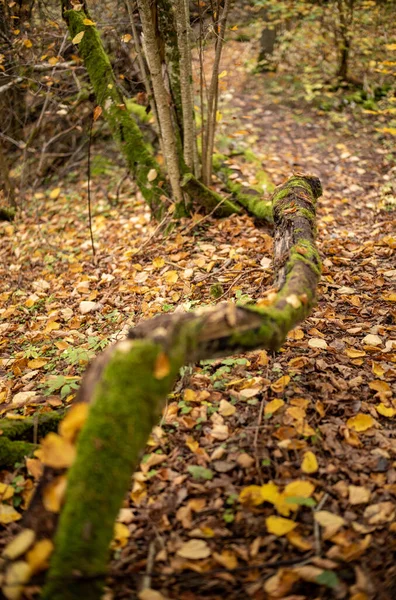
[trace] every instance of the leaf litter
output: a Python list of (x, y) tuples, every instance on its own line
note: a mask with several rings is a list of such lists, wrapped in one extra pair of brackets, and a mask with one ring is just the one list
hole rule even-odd
[[(312, 135), (308, 139), (298, 111), (266, 94), (261, 80), (250, 78), (243, 72), (230, 89), (235, 122), (228, 122), (226, 104), (220, 127), (239, 140), (243, 147), (253, 147), (273, 184), (278, 184), (295, 169), (311, 170), (322, 177), (325, 193), (319, 204), (318, 241), (324, 265), (317, 306), (311, 317), (290, 334), (280, 352), (272, 357), (263, 352), (208, 361), (183, 369), (181, 380), (170, 397), (159, 426), (153, 432), (115, 528), (109, 583), (112, 598), (222, 598), (225, 592), (230, 598), (390, 598), (396, 576), (394, 554), (396, 495), (394, 420), (396, 416), (395, 383), (395, 230), (391, 214), (378, 208), (378, 191), (389, 171), (382, 149), (373, 145), (369, 124), (355, 133), (346, 127), (335, 128), (320, 112), (309, 113)], [(212, 286), (219, 284), (226, 298), (242, 302), (261, 299), (272, 282), (271, 232), (256, 228), (248, 216), (234, 216), (226, 220), (206, 219), (193, 229), (188, 221), (166, 238), (153, 236), (155, 228), (138, 193), (123, 192), (119, 206), (110, 205), (98, 182), (93, 227), (98, 260), (92, 260), (84, 210), (85, 184), (61, 181), (52, 190), (37, 192), (29, 200), (37, 210), (13, 224), (1, 224), (2, 281), (6, 282), (0, 297), (1, 367), (0, 414), (16, 420), (71, 404), (81, 375), (90, 359), (139, 320), (163, 312), (190, 309), (215, 302)], [(40, 463), (69, 465), (75, 458), (70, 441), (86, 417), (76, 413), (64, 427), (64, 435), (50, 437), (40, 456), (13, 472), (2, 471), (0, 519), (9, 540), (23, 514), (40, 470)], [(31, 545), (29, 563), (16, 563), (15, 579), (21, 582), (28, 572), (45, 569), (52, 547), (38, 547), (28, 533), (11, 548), (14, 554)], [(149, 565), (152, 589), (133, 595)], [(169, 367), (166, 355), (160, 355), (154, 376), (165, 377)], [(254, 176), (243, 156), (232, 156), (249, 181)], [(54, 486), (46, 502), (56, 503), (65, 486), (63, 481)], [(225, 62), (237, 51), (231, 42), (225, 53)], [(151, 566), (148, 549), (155, 548)], [(250, 126), (240, 126), (246, 116)]]

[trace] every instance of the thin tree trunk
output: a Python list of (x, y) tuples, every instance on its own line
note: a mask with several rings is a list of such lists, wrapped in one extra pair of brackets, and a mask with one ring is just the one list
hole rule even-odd
[(162, 135), (166, 163), (170, 182), (174, 197), (177, 202), (183, 202), (183, 197), (180, 185), (180, 172), (176, 138), (173, 127), (170, 106), (170, 97), (165, 87), (163, 77), (161, 60), (154, 27), (152, 19), (150, 0), (137, 0), (144, 36), (144, 42), (158, 113)]
[(174, 0), (174, 6), (175, 18), (177, 26), (177, 36), (180, 59), (180, 70), (182, 109), (183, 117), (183, 154), (185, 163), (190, 170), (194, 172), (194, 148), (195, 142), (192, 83), (191, 58), (190, 36), (189, 9), (187, 0)]
[[(140, 460), (140, 452), (158, 417), (182, 365), (205, 358), (230, 354), (260, 347), (276, 350), (282, 345), (289, 330), (308, 315), (314, 302), (321, 266), (314, 239), (316, 202), (322, 191), (320, 182), (316, 177), (297, 175), (275, 190), (273, 201), (275, 227), (274, 260), (278, 273), (279, 291), (270, 305), (237, 306), (228, 302), (189, 313), (158, 316), (142, 323), (130, 331), (129, 337), (108, 349), (93, 362), (85, 377), (72, 413), (61, 423), (57, 444), (73, 445), (78, 429), (83, 427), (78, 439), (77, 456), (68, 474), (65, 501), (60, 517), (55, 538), (55, 548), (42, 600), (98, 600), (102, 593), (114, 523), (130, 481), (130, 476)], [(24, 525), (35, 531), (38, 538), (52, 538), (57, 515), (45, 509), (35, 510), (37, 503), (33, 500)], [(66, 464), (50, 465), (54, 457), (49, 452), (42, 482), (36, 494), (43, 498), (48, 497), (48, 487), (64, 476)], [(23, 556), (18, 556), (19, 569), (24, 562)], [(6, 564), (6, 582), (8, 570), (14, 565)]]
[(203, 170), (202, 174), (205, 185), (210, 185), (212, 172), (212, 159), (214, 143), (214, 139), (216, 126), (216, 119), (218, 95), (218, 79), (220, 62), (224, 39), (227, 20), (231, 5), (231, 0), (225, 0), (224, 7), (220, 19), (218, 30), (215, 57), (213, 67), (211, 80), (208, 93), (207, 118), (207, 123), (205, 135), (205, 142), (206, 156), (203, 157)]
[(126, 0), (127, 8), (131, 26), (133, 40), (137, 56), (139, 68), (146, 92), (149, 104), (151, 108), (154, 118), (155, 126), (157, 130), (160, 145), (162, 153), (164, 153), (163, 147), (162, 138), (156, 105), (149, 77), (147, 72), (143, 54), (139, 38), (134, 19), (133, 12), (135, 4), (132, 0)]
[(337, 73), (337, 77), (342, 81), (348, 81), (348, 74), (349, 58), (351, 46), (351, 38), (352, 36), (351, 29), (353, 25), (354, 0), (337, 0), (337, 6), (339, 15), (341, 40), (340, 49), (340, 61)]

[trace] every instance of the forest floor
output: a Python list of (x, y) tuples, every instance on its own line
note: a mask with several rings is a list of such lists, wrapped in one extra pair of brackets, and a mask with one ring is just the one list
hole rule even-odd
[[(321, 178), (325, 192), (318, 205), (318, 245), (323, 261), (323, 274), (318, 292), (318, 303), (311, 316), (290, 334), (282, 349), (274, 356), (261, 351), (186, 367), (136, 471), (116, 528), (106, 599), (137, 598), (137, 585), (152, 589), (138, 596), (143, 600), (194, 600), (287, 598), (297, 600), (320, 598), (390, 600), (396, 597), (396, 444), (395, 439), (396, 401), (391, 389), (395, 382), (395, 213), (388, 208), (385, 195), (396, 168), (378, 139), (372, 115), (360, 111), (325, 112), (293, 100), (293, 92), (279, 74), (249, 75), (236, 58), (246, 46), (234, 42), (226, 49), (225, 64), (230, 80), (224, 94), (219, 147), (251, 183), (278, 184), (295, 171), (312, 172)], [(248, 215), (219, 220), (198, 215), (165, 238), (156, 234), (144, 204), (125, 180), (118, 202), (114, 191), (124, 171), (104, 161), (103, 173), (94, 175), (92, 185), (93, 223), (96, 257), (93, 261), (87, 218), (85, 181), (73, 176), (31, 196), (24, 216), (12, 224), (0, 224), (1, 352), (0, 416), (17, 418), (69, 404), (89, 359), (136, 322), (163, 311), (184, 310), (219, 301), (212, 297), (221, 284), (222, 300), (258, 300), (272, 284), (271, 229), (258, 228)], [(272, 482), (293, 497), (289, 516), (298, 526), (285, 535), (268, 533), (267, 518), (277, 514), (273, 504), (254, 502), (254, 487)], [(4, 540), (16, 530), (38, 473), (34, 462), (1, 473), (1, 481), (14, 485), (15, 522), (4, 525)]]

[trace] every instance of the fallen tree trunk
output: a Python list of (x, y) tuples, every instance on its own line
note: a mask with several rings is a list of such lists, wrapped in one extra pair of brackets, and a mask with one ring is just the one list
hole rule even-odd
[(0, 464), (2, 468), (13, 468), (16, 462), (23, 462), (24, 458), (33, 455), (34, 451), (38, 448), (38, 441), (42, 438), (49, 432), (57, 430), (59, 423), (65, 415), (64, 411), (53, 411), (33, 417), (28, 417), (22, 420), (14, 420), (5, 418), (0, 420)]
[[(275, 227), (274, 261), (278, 274), (279, 293), (251, 305), (239, 306), (228, 303), (183, 314), (161, 315), (140, 324), (130, 331), (128, 338), (108, 349), (93, 362), (86, 375), (79, 393), (78, 402), (60, 426), (59, 435), (49, 433), (42, 446), (41, 459), (45, 466), (43, 481), (29, 510), (25, 524), (40, 537), (52, 537), (60, 506), (48, 510), (49, 491), (57, 485), (65, 487), (65, 470), (71, 465), (67, 478), (67, 489), (55, 536), (55, 547), (42, 598), (49, 600), (98, 600), (102, 593), (114, 523), (130, 482), (131, 474), (138, 464), (141, 451), (164, 406), (166, 395), (171, 391), (182, 365), (205, 358), (240, 352), (256, 348), (279, 349), (289, 331), (308, 315), (313, 305), (321, 267), (314, 241), (316, 200), (322, 193), (320, 180), (312, 176), (297, 175), (275, 190), (273, 197), (273, 208)], [(5, 586), (9, 580), (13, 563), (6, 569)], [(26, 562), (25, 572), (29, 572), (29, 564), (18, 556), (19, 565)], [(76, 458), (74, 446), (78, 437)]]

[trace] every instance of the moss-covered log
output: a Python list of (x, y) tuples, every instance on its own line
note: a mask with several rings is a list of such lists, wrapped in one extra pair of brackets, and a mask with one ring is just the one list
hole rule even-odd
[(15, 217), (16, 211), (12, 208), (0, 207), (0, 221), (13, 221)]
[[(262, 195), (262, 190), (257, 189), (253, 186), (247, 187), (239, 182), (244, 179), (242, 172), (228, 166), (227, 161), (227, 157), (219, 154), (215, 156), (214, 164), (217, 175), (224, 181), (227, 190), (232, 191), (232, 199), (234, 203), (245, 208), (246, 211), (260, 221), (273, 222), (273, 208), (271, 198), (267, 200), (263, 200)], [(238, 176), (236, 181), (234, 176)]]
[[(289, 330), (308, 315), (314, 302), (317, 282), (320, 276), (320, 261), (314, 242), (315, 208), (317, 199), (321, 194), (320, 181), (313, 176), (294, 176), (275, 191), (272, 199), (276, 232), (274, 260), (280, 271), (278, 294), (255, 304), (242, 306), (226, 303), (184, 314), (162, 315), (141, 323), (130, 332), (128, 339), (117, 343), (94, 361), (86, 375), (79, 394), (79, 401), (91, 404), (87, 420), (78, 439), (77, 457), (69, 472), (65, 501), (55, 537), (55, 548), (42, 598), (49, 600), (96, 600), (101, 598), (114, 522), (129, 484), (131, 473), (140, 460), (140, 453), (182, 365), (197, 360), (256, 348), (279, 349)], [(54, 521), (49, 519), (46, 536), (50, 538)], [(34, 520), (28, 521), (28, 527), (38, 530)]]
[(23, 462), (25, 458), (33, 455), (38, 446), (32, 443), (21, 441), (12, 441), (4, 437), (0, 437), (0, 464), (2, 469), (13, 468), (16, 463)]
[(0, 419), (0, 438), (7, 438), (10, 440), (24, 441), (33, 443), (37, 440), (39, 440), (51, 431), (56, 431), (59, 424), (65, 415), (65, 410), (47, 412), (33, 416), (15, 420), (6, 418)]
[(214, 211), (215, 216), (222, 217), (228, 216), (232, 214), (237, 214), (241, 212), (241, 208), (231, 201), (232, 200), (224, 199), (221, 195), (210, 189), (201, 182), (191, 173), (186, 173), (183, 177), (181, 183), (182, 188), (192, 199), (196, 199), (203, 208), (208, 212)]

